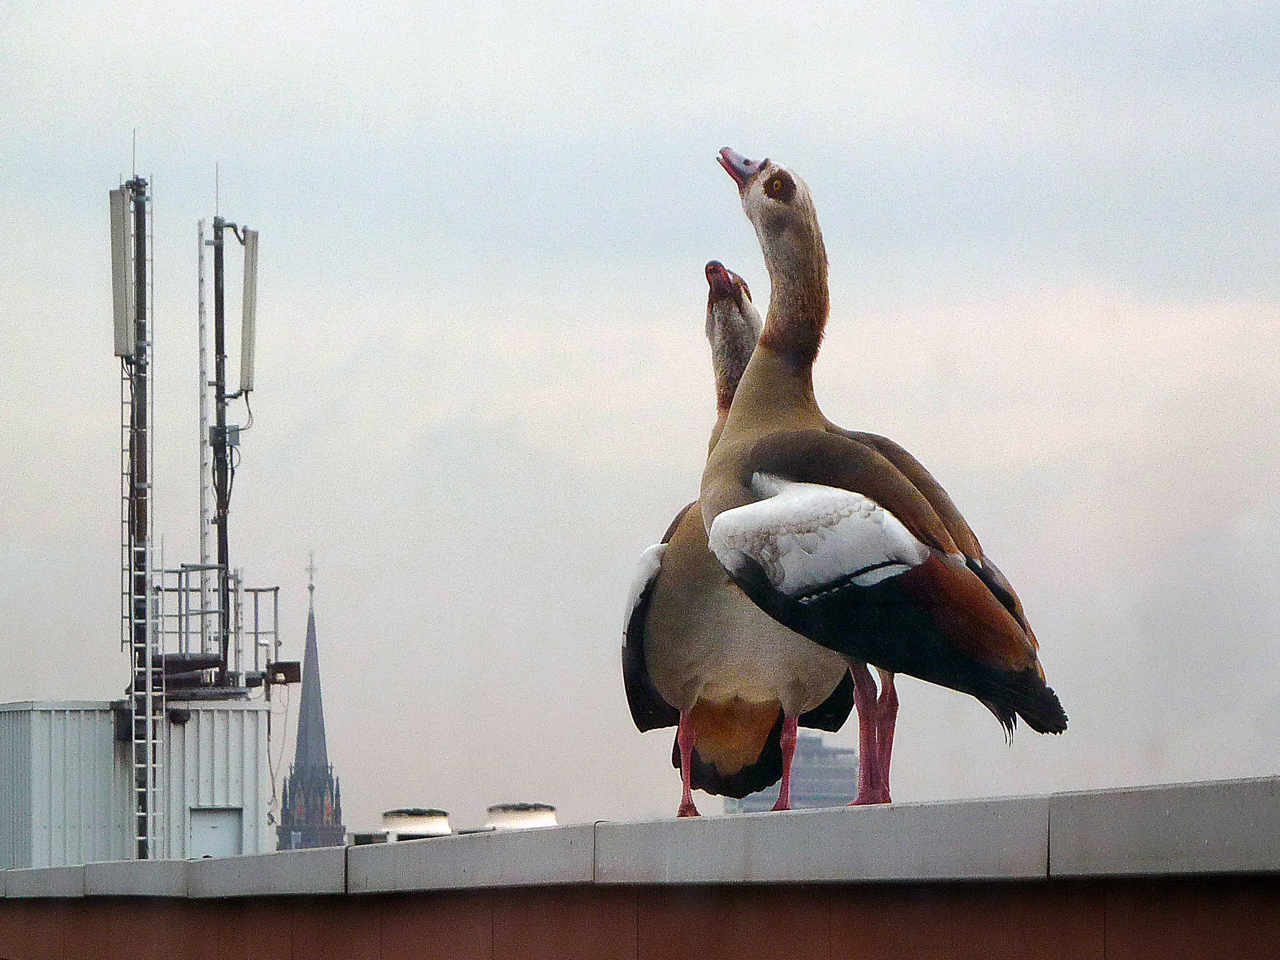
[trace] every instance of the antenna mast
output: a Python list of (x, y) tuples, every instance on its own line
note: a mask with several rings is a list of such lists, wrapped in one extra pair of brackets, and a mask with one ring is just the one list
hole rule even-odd
[[(253, 385), (253, 347), (256, 294), (258, 233), (215, 216), (213, 220), (214, 324), (214, 378), (211, 384), (214, 390), (214, 424), (210, 431), (209, 440), (212, 450), (212, 471), (217, 554), (216, 565), (220, 568), (219, 589), (219, 615), (217, 649), (221, 659), (218, 680), (219, 685), (231, 685), (233, 680), (228, 671), (232, 653), (230, 642), (233, 634), (231, 585), (233, 577), (229, 561), (228, 513), (235, 470), (234, 450), (238, 446), (241, 427), (227, 424), (227, 405), (230, 400), (247, 396)], [(243, 309), (242, 320), (240, 390), (230, 395), (227, 391), (225, 325), (224, 232), (229, 229), (245, 248)]]
[(201, 219), (198, 223), (198, 348), (199, 382), (200, 508), (199, 538), (200, 558), (199, 571), (200, 593), (200, 653), (205, 654), (210, 652), (209, 622), (204, 612), (210, 610), (210, 583), (209, 528), (211, 524), (208, 501), (211, 470), (209, 455), (208, 389), (210, 385), (208, 378), (205, 283), (205, 221)]
[(135, 856), (146, 860), (162, 854), (160, 791), (164, 701), (164, 667), (160, 653), (152, 586), (150, 509), (151, 479), (151, 398), (149, 389), (151, 341), (147, 325), (151, 289), (148, 278), (148, 181), (135, 176), (110, 194), (115, 352), (122, 360), (122, 643), (131, 649), (130, 701), (135, 827)]
[(217, 563), (220, 568), (219, 591), (218, 650), (221, 660), (218, 679), (219, 685), (226, 685), (231, 619), (228, 513), (231, 484), (230, 446), (227, 438), (226, 411), (227, 404), (225, 366), (224, 281), (223, 231), (226, 225), (219, 215), (213, 219), (214, 279), (214, 405), (215, 423), (211, 435), (213, 451), (213, 483), (215, 504), (214, 521), (217, 537)]
[[(226, 402), (252, 389), (252, 333), (256, 276), (257, 233), (214, 219), (216, 372), (214, 382), (207, 382), (204, 330), (204, 222), (199, 225), (200, 261), (199, 265), (202, 467), (201, 563), (170, 570), (153, 565), (152, 450), (154, 431), (152, 388), (154, 306), (152, 258), (151, 197), (146, 179), (135, 176), (110, 193), (110, 208), (114, 350), (121, 367), (121, 641), (131, 657), (128, 702), (134, 849), (136, 859), (159, 859), (169, 854), (168, 789), (163, 763), (168, 747), (168, 711), (174, 701), (247, 699), (251, 687), (296, 681), (296, 665), (269, 663), (265, 672), (256, 668), (262, 642), (278, 643), (278, 587), (248, 588), (253, 600), (254, 671), (244, 672), (241, 655), (242, 618), (240, 577), (229, 568), (226, 521), (240, 427), (226, 424)], [(223, 313), (223, 230), (230, 228), (245, 247), (245, 332), (242, 338), (241, 387), (237, 394), (227, 394)], [(218, 566), (207, 563), (207, 505), (203, 467), (208, 461), (207, 443), (212, 445), (216, 459), (212, 465), (218, 536)], [(214, 386), (216, 425), (207, 431), (207, 390)], [(260, 616), (260, 594), (268, 594), (270, 626), (264, 629)], [(216, 577), (220, 603), (212, 607), (208, 574)], [(190, 649), (197, 621), (201, 650)], [(116, 735), (126, 740), (122, 708)], [(164, 651), (168, 637), (177, 640), (174, 652)], [(177, 830), (186, 829), (185, 813), (179, 813)], [(201, 599), (193, 605), (197, 574)]]

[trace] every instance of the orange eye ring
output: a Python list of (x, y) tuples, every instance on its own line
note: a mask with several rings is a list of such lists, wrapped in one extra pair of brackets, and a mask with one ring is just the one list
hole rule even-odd
[(774, 175), (764, 183), (764, 192), (768, 198), (784, 203), (790, 203), (795, 192), (795, 183), (784, 171)]

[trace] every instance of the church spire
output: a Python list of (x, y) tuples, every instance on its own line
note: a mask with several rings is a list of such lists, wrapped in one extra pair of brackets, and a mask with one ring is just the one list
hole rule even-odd
[(313, 554), (308, 565), (309, 610), (303, 664), (294, 764), (284, 785), (281, 821), (278, 831), (280, 849), (340, 845), (344, 842), (345, 830), (342, 820), (339, 782), (329, 764), (322, 702), (314, 598), (316, 569)]
[(314, 593), (315, 589), (314, 576), (316, 571), (313, 553), (307, 569), (309, 577), (308, 587), (310, 598), (304, 656), (294, 764), (296, 769), (311, 767), (327, 769), (329, 765), (325, 732), (315, 619)]

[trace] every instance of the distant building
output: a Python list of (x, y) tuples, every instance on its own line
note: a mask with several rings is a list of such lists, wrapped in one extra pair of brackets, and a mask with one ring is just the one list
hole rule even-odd
[(277, 829), (279, 850), (344, 845), (346, 830), (342, 822), (340, 784), (328, 760), (321, 691), (314, 609), (314, 581), (307, 586), (311, 594), (303, 668), (294, 762), (283, 786), (280, 823)]
[[(799, 734), (792, 768), (791, 805), (793, 809), (808, 809), (843, 806), (853, 800), (857, 792), (857, 763), (858, 753), (856, 749), (827, 747), (823, 743), (821, 735), (808, 733), (802, 730)], [(779, 783), (741, 799), (725, 798), (725, 813), (751, 813), (771, 810), (778, 797)]]

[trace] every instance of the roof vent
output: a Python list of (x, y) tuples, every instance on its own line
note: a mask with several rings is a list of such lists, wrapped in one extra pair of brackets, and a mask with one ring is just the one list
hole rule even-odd
[(451, 830), (447, 811), (431, 808), (402, 808), (385, 811), (382, 818), (388, 841), (408, 840), (449, 835)]
[(540, 803), (505, 803), (487, 807), (488, 818), (486, 828), (501, 830), (524, 829), (557, 825), (556, 808), (551, 805)]

